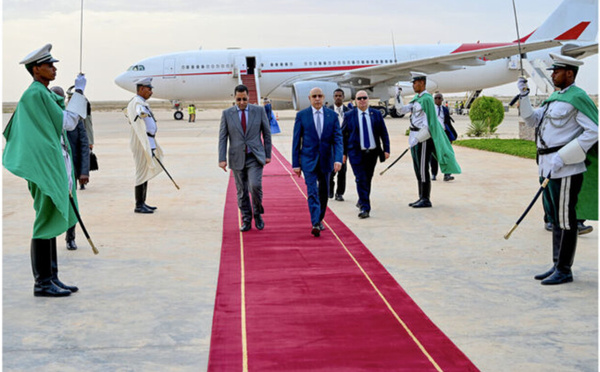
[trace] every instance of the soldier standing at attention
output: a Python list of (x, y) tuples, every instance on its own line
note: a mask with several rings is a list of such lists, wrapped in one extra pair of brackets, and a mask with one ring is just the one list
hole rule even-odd
[[(553, 246), (552, 253), (553, 265), (547, 272), (534, 276), (544, 285), (553, 285), (572, 282), (573, 278), (571, 268), (574, 261), (578, 232), (577, 219), (598, 219), (597, 160), (598, 123), (598, 109), (585, 91), (575, 85), (575, 80), (579, 67), (583, 62), (573, 58), (550, 53), (554, 63), (551, 68), (553, 83), (557, 89), (538, 109), (533, 110), (528, 96), (529, 90), (525, 78), (520, 77), (517, 84), (520, 92), (520, 114), (528, 126), (535, 127), (540, 183), (547, 177), (551, 179), (544, 190), (543, 199), (545, 212), (553, 226)], [(591, 161), (592, 165), (586, 168), (586, 161)]]
[(57, 70), (53, 63), (59, 62), (50, 55), (52, 45), (48, 44), (31, 53), (21, 61), (33, 78), (33, 82), (23, 94), (4, 132), (6, 144), (3, 156), (3, 163), (6, 169), (17, 176), (25, 179), (34, 201), (33, 206), (36, 212), (31, 243), (31, 261), (34, 278), (34, 296), (55, 297), (69, 296), (73, 292), (79, 291), (77, 287), (63, 284), (58, 277), (58, 269), (56, 237), (77, 223), (77, 218), (70, 201), (71, 192), (76, 205), (76, 185), (73, 174), (70, 148), (65, 132), (75, 129), (80, 119), (86, 117), (86, 100), (83, 94), (87, 81), (82, 73), (78, 75), (75, 81), (75, 93), (65, 109), (64, 98), (48, 90), (49, 83), (55, 79)]
[(144, 78), (136, 81), (137, 90), (137, 94), (129, 103), (127, 109), (127, 114), (131, 129), (130, 146), (133, 153), (136, 168), (135, 191), (135, 207), (134, 212), (146, 214), (154, 213), (157, 208), (146, 204), (145, 202), (147, 193), (148, 181), (160, 173), (162, 169), (155, 159), (162, 160), (163, 154), (162, 150), (155, 139), (157, 128), (156, 121), (147, 101), (151, 97), (153, 87), (151, 84), (153, 78)]

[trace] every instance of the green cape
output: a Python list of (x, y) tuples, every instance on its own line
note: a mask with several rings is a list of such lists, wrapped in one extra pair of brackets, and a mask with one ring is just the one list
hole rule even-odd
[[(77, 222), (76, 217), (69, 202), (69, 189), (65, 166), (60, 139), (63, 128), (63, 119), (64, 99), (50, 91), (41, 83), (34, 81), (23, 94), (3, 134), (6, 139), (6, 143), (3, 155), (3, 164), (5, 168), (15, 175), (28, 181), (29, 190), (34, 200), (34, 208), (36, 212), (36, 217), (33, 228), (33, 239), (50, 239), (63, 233)], [(73, 195), (76, 201), (75, 187), (77, 183), (73, 182)], [(69, 146), (67, 139), (65, 144)], [(73, 181), (75, 177), (71, 174)]]
[[(598, 144), (596, 143), (587, 153), (587, 161), (586, 159), (587, 170), (584, 174), (584, 178), (582, 188), (579, 194), (576, 209), (578, 219), (593, 220), (598, 220)], [(593, 121), (598, 126), (598, 109), (594, 103), (584, 90), (574, 85), (562, 94), (557, 91), (553, 92), (549, 98), (544, 101), (542, 106), (554, 101), (560, 101), (569, 103)]]
[(427, 116), (429, 127), (429, 131), (434, 143), (435, 151), (433, 154), (436, 158), (443, 174), (461, 174), (461, 169), (455, 158), (454, 152), (450, 142), (442, 126), (437, 124), (439, 123), (436, 113), (434, 101), (430, 93), (425, 92), (424, 94), (415, 96), (411, 102), (418, 102), (421, 106)]

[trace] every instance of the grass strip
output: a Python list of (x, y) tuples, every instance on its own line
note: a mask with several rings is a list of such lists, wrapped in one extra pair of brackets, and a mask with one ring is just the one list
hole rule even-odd
[(457, 140), (453, 142), (453, 145), (462, 146), (487, 151), (501, 153), (531, 159), (535, 159), (536, 155), (536, 146), (533, 141), (518, 139), (491, 139), (475, 139)]

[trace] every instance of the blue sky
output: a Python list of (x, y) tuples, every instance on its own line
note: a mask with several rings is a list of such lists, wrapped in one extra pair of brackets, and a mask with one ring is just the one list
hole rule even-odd
[[(229, 47), (258, 48), (379, 45), (390, 45), (393, 32), (396, 44), (422, 44), (513, 41), (516, 37), (512, 0), (469, 0), (441, 1), (391, 0), (377, 1), (335, 0), (331, 1), (253, 0), (242, 2), (230, 0), (210, 1), (194, 1), (174, 0), (94, 1), (84, 0), (83, 53), (83, 69), (88, 78), (87, 96), (93, 101), (129, 99), (131, 94), (114, 85), (114, 78), (136, 61), (155, 55), (194, 49), (223, 49)], [(70, 86), (79, 69), (80, 0), (56, 0), (45, 2), (29, 0), (3, 0), (3, 101), (17, 101), (31, 81), (30, 76), (18, 62), (31, 51), (48, 43), (53, 43), (53, 55), (59, 59), (57, 85)], [(521, 37), (528, 34), (541, 24), (562, 0), (516, 0)], [(596, 56), (587, 59), (577, 83), (592, 93), (598, 93), (598, 60)], [(485, 91), (486, 94), (513, 94), (515, 89), (507, 86)]]

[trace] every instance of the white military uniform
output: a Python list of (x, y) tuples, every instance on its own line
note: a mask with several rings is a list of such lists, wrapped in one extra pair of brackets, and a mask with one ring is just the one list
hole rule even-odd
[[(533, 127), (538, 127), (537, 131), (538, 133), (536, 145), (538, 149), (546, 149), (556, 147), (562, 147), (576, 138), (582, 149), (586, 152), (598, 141), (598, 127), (592, 120), (582, 113), (569, 103), (560, 101), (554, 101), (541, 108), (535, 109), (531, 115), (523, 118), (528, 126)], [(566, 164), (552, 174), (552, 178), (561, 178), (585, 172), (586, 168), (584, 161), (572, 164)], [(539, 175), (543, 177), (547, 176), (551, 169), (551, 159), (553, 153), (539, 155)], [(521, 99), (521, 105), (530, 105), (528, 96)], [(564, 95), (574, 84), (558, 92)]]
[(129, 103), (127, 109), (127, 115), (131, 126), (130, 147), (133, 153), (136, 166), (135, 186), (140, 185), (151, 179), (160, 173), (163, 170), (153, 157), (153, 149), (156, 157), (162, 161), (163, 153), (161, 148), (153, 137), (156, 133), (157, 127), (154, 117), (146, 100), (137, 95)]

